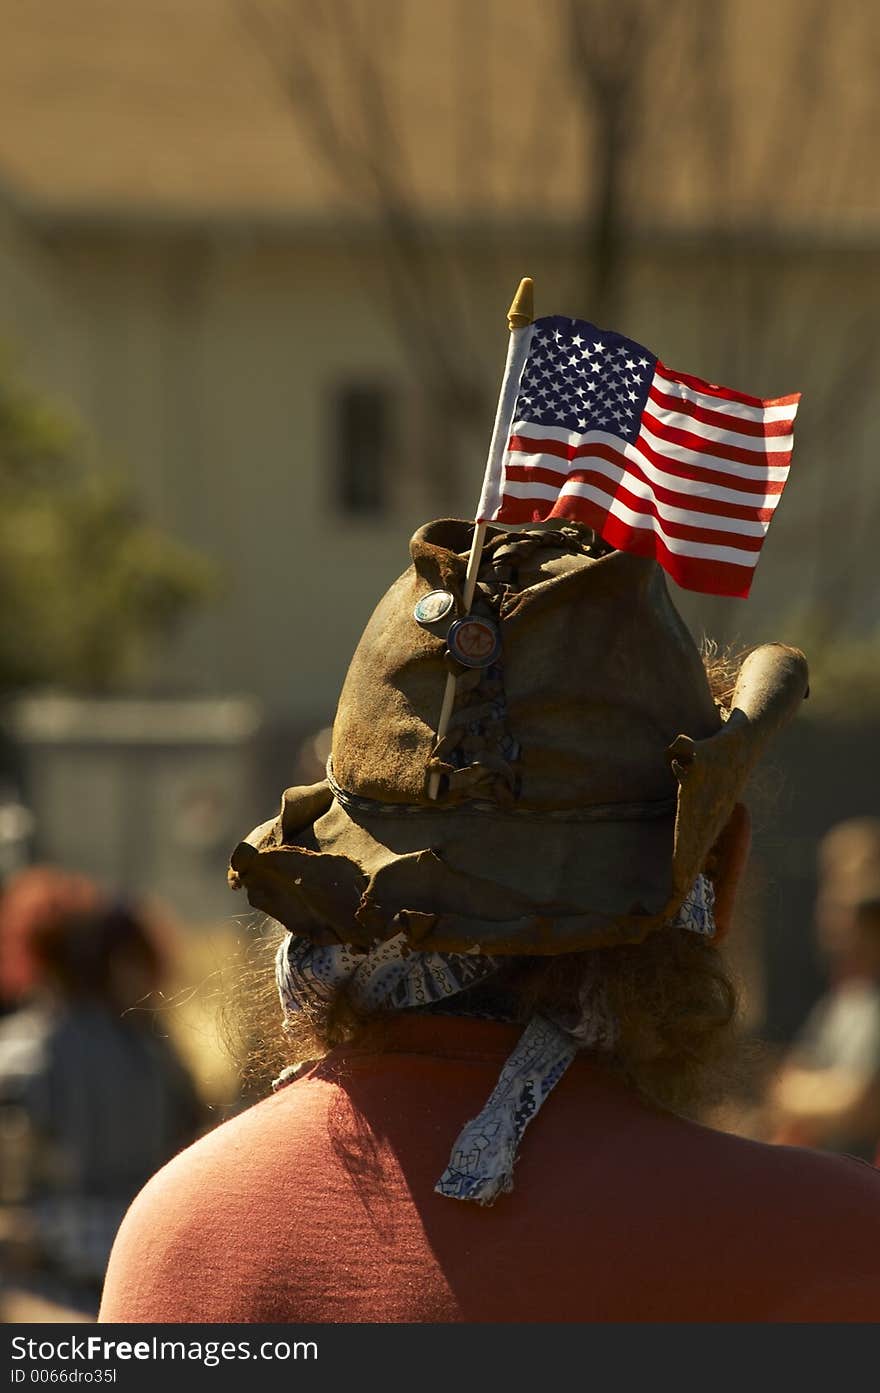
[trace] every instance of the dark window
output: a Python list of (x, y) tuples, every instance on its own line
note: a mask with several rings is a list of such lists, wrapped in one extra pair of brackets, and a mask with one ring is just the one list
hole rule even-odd
[(386, 512), (389, 506), (393, 423), (391, 394), (386, 387), (373, 384), (349, 384), (335, 390), (333, 401), (333, 428), (334, 502), (343, 513), (361, 516), (375, 516)]

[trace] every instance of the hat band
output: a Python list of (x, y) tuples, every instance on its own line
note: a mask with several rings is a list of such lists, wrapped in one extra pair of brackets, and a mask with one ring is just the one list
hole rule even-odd
[(436, 815), (491, 815), (497, 818), (531, 819), (536, 821), (581, 823), (655, 820), (675, 813), (677, 801), (675, 796), (653, 801), (598, 804), (568, 809), (539, 810), (528, 808), (504, 806), (494, 802), (475, 800), (445, 805), (439, 804), (414, 804), (392, 803), (365, 798), (342, 788), (334, 779), (331, 759), (327, 760), (326, 777), (335, 800), (348, 812), (382, 816), (425, 814)]

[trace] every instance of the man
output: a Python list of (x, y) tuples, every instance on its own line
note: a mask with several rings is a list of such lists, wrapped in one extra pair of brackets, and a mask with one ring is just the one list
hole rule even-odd
[[(356, 652), (339, 702), (326, 781), (285, 793), (280, 818), (257, 829), (233, 852), (231, 880), (285, 929), (276, 959), (289, 1059), (275, 1094), (188, 1150), (149, 1184), (124, 1221), (109, 1269), (101, 1318), (111, 1321), (482, 1322), (850, 1320), (880, 1318), (880, 1179), (867, 1165), (712, 1132), (684, 1116), (730, 1076), (735, 995), (719, 951), (749, 843), (741, 792), (764, 744), (806, 695), (806, 665), (798, 652), (773, 644), (751, 654), (722, 702), (653, 562), (613, 550), (582, 526), (490, 534), (469, 613), (462, 602), (470, 525), (443, 521), (420, 529), (411, 542), (413, 564), (378, 606)], [(447, 665), (459, 675), (448, 734), (433, 737)]]
[(856, 818), (837, 824), (823, 838), (819, 851), (820, 885), (816, 908), (817, 940), (830, 972), (829, 989), (815, 1005), (771, 1086), (768, 1102), (769, 1118), (775, 1141), (820, 1147), (873, 1160), (880, 1145), (880, 819)]

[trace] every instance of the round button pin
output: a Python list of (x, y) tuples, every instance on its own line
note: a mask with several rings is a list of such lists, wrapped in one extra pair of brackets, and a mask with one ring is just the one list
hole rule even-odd
[(444, 590), (434, 590), (426, 594), (419, 599), (414, 608), (413, 613), (415, 620), (424, 627), (430, 627), (440, 622), (448, 617), (454, 609), (455, 600), (452, 594)]
[(476, 668), (489, 666), (497, 657), (501, 647), (500, 638), (496, 628), (489, 620), (469, 616), (453, 623), (447, 636), (447, 643), (449, 651), (454, 658), (463, 665)]

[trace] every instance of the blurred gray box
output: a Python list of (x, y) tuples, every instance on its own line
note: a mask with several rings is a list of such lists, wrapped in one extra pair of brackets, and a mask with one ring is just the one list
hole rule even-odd
[(119, 895), (158, 897), (186, 922), (213, 924), (240, 911), (226, 884), (225, 871), (230, 850), (253, 823), (258, 742), (262, 724), (261, 704), (249, 697), (174, 700), (160, 699), (79, 698), (66, 695), (40, 695), (18, 700), (11, 709), (9, 729), (19, 752), (26, 801), (34, 818), (32, 857), (86, 873)]

